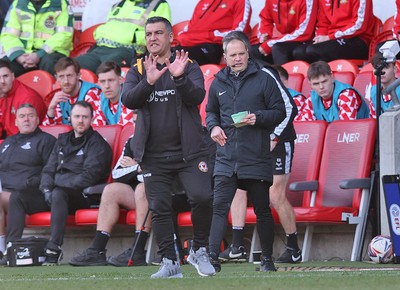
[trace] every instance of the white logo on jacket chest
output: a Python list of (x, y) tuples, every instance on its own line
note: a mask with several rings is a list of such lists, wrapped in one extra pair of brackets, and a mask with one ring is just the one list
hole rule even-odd
[(84, 155), (84, 153), (82, 149), (81, 149), (77, 152), (76, 156)]
[(27, 150), (31, 149), (31, 145), (30, 147), (31, 142), (27, 142), (27, 143), (21, 146), (21, 148)]
[(8, 144), (7, 145), (6, 144), (2, 150), (2, 153), (4, 153), (10, 145)]

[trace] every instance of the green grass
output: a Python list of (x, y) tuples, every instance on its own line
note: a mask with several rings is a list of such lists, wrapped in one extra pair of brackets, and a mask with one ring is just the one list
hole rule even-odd
[(334, 261), (332, 262), (311, 262), (294, 265), (278, 265), (278, 273), (262, 273), (254, 270), (258, 266), (249, 263), (241, 264), (223, 264), (222, 272), (213, 277), (200, 277), (192, 266), (186, 265), (182, 266), (183, 279), (149, 279), (150, 275), (159, 269), (154, 266), (142, 267), (118, 268), (109, 266), (95, 267), (74, 267), (67, 265), (48, 267), (24, 267), (14, 268), (4, 267), (0, 269), (0, 289), (89, 289), (93, 290), (106, 289), (187, 289), (194, 290), (199, 289), (203, 290), (218, 289), (286, 289), (333, 289), (337, 290), (348, 289), (399, 289), (400, 281), (400, 265), (389, 264), (385, 265), (379, 265), (368, 263)]

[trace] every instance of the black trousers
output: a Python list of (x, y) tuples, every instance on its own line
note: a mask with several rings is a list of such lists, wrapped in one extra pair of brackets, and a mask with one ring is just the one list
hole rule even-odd
[(293, 55), (293, 51), (298, 47), (304, 45), (304, 42), (282, 42), (280, 43), (276, 43), (272, 48), (271, 54), (266, 56), (261, 54), (258, 49), (261, 44), (253, 45), (252, 44), (251, 49), (252, 57), (263, 61), (268, 63), (277, 65), (281, 65), (287, 62), (295, 60), (295, 58)]
[(337, 59), (368, 59), (369, 48), (367, 44), (361, 39), (357, 37), (352, 38), (330, 40), (315, 44), (306, 44), (298, 47), (294, 49), (293, 54), (294, 59), (298, 60), (302, 60), (311, 63), (316, 61), (321, 60), (328, 62)]
[(178, 46), (177, 49), (183, 49), (189, 53), (189, 58), (193, 59), (197, 61), (199, 65), (208, 64), (219, 64), (221, 60), (223, 53), (222, 45), (220, 44), (207, 43), (203, 44), (191, 47), (182, 47)]
[(227, 226), (227, 219), (231, 204), (237, 188), (239, 188), (247, 191), (249, 200), (253, 203), (254, 211), (256, 215), (256, 223), (262, 250), (262, 255), (270, 257), (273, 251), (274, 233), (274, 222), (269, 204), (269, 188), (272, 184), (265, 181), (249, 179), (238, 179), (236, 175), (229, 177), (218, 175), (214, 179), (214, 192), (213, 215), (210, 233), (209, 246), (209, 253), (213, 252), (219, 254), (220, 245), (225, 233)]
[(186, 192), (191, 209), (191, 214), (194, 234), (193, 239), (195, 248), (207, 246), (212, 215), (212, 200), (211, 173), (207, 166), (208, 156), (200, 157), (187, 162), (183, 161), (182, 156), (164, 158), (145, 158), (141, 165), (143, 173), (149, 207), (152, 211), (152, 227), (159, 248), (159, 252), (162, 256), (172, 260), (176, 260), (176, 254), (174, 248), (174, 228), (172, 216), (172, 203), (171, 186), (175, 178), (179, 178)]
[[(82, 195), (82, 190), (75, 190), (57, 187), (52, 190), (53, 194), (51, 208), (51, 234), (50, 241), (60, 246), (63, 244), (65, 226), (67, 221), (68, 215), (73, 213), (78, 209), (89, 207), (88, 199)], [(48, 211), (49, 207), (45, 201), (42, 193), (37, 190), (30, 190), (28, 191), (22, 191), (14, 192), (11, 194), (8, 213), (7, 242), (16, 240), (21, 238), (25, 224), (25, 214), (31, 214), (39, 212)]]

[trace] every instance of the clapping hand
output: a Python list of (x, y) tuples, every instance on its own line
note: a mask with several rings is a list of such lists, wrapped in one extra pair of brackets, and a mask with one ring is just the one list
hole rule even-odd
[(183, 50), (179, 51), (180, 50), (176, 50), (176, 55), (175, 59), (171, 64), (168, 58), (165, 61), (166, 65), (170, 73), (173, 77), (179, 77), (183, 75), (187, 64), (189, 59), (188, 54), (188, 53)]

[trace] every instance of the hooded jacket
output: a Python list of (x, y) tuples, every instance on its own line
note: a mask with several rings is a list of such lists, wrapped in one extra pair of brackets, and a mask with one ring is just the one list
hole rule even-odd
[[(254, 179), (272, 181), (272, 163), (270, 151), (270, 134), (286, 117), (285, 103), (277, 83), (273, 76), (264, 68), (260, 68), (257, 64), (250, 60), (247, 69), (240, 73), (238, 77), (233, 75), (230, 68), (226, 67), (219, 72), (211, 85), (206, 110), (206, 115), (207, 128), (210, 132), (216, 126), (222, 127), (227, 137), (227, 142), (223, 147), (217, 144), (216, 161), (213, 175), (231, 176), (236, 173), (239, 179)], [(231, 115), (243, 111), (248, 111), (256, 115), (256, 122), (254, 126), (233, 127)]]

